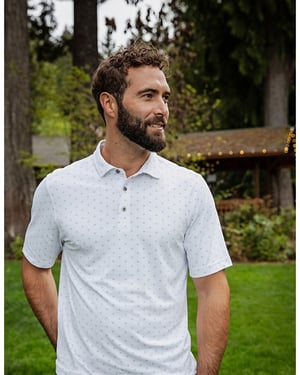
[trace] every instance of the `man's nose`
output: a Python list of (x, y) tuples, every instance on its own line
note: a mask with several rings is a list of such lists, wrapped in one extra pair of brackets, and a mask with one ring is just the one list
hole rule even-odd
[(165, 100), (164, 98), (161, 98), (157, 101), (155, 109), (155, 115), (163, 115), (164, 117), (168, 117), (169, 113), (168, 104)]

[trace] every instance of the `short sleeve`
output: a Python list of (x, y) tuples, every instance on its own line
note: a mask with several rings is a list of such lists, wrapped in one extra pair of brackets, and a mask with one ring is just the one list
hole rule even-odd
[(191, 277), (201, 277), (209, 275), (231, 266), (232, 264), (225, 242), (215, 204), (213, 197), (204, 179), (195, 188), (191, 197), (191, 202), (193, 206), (192, 217), (190, 224), (185, 236), (185, 240), (184, 244), (187, 256), (189, 271)]
[(23, 253), (27, 260), (34, 265), (41, 268), (49, 268), (53, 266), (61, 250), (61, 246), (59, 238), (59, 231), (56, 223), (53, 206), (50, 195), (47, 188), (47, 176), (37, 188), (34, 195), (31, 213), (31, 220), (27, 229), (23, 249)]

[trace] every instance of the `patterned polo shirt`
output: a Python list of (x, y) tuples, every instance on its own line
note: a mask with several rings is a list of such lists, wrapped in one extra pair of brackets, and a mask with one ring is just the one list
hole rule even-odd
[(201, 277), (212, 274), (232, 265), (226, 248), (213, 198), (203, 178), (194, 172), (178, 166), (153, 152), (138, 173), (127, 178), (124, 171), (107, 163), (101, 156), (101, 142), (93, 155), (48, 175), (37, 188), (33, 201), (31, 221), (27, 230), (23, 252), (28, 261), (39, 268), (51, 268), (62, 250), (61, 271), (59, 289), (58, 336), (56, 368), (59, 375), (120, 375), (194, 375), (196, 371), (196, 362), (191, 352), (190, 337), (188, 330), (186, 289), (187, 273), (194, 277)]

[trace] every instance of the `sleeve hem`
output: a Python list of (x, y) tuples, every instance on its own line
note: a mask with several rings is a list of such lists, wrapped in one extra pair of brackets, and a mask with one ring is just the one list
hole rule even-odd
[(226, 259), (222, 261), (214, 264), (213, 264), (194, 270), (190, 270), (189, 273), (192, 278), (196, 278), (208, 276), (213, 274), (219, 271), (223, 270), (232, 266), (232, 263), (230, 259)]
[(30, 263), (34, 266), (39, 268), (48, 269), (53, 267), (55, 263), (56, 259), (53, 261), (48, 261), (50, 262), (44, 261), (37, 261), (31, 256), (29, 251), (28, 250), (23, 248), (23, 250), (22, 251), (24, 256), (28, 261)]

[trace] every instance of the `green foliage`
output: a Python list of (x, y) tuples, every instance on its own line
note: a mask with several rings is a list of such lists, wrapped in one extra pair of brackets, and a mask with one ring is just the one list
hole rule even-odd
[(36, 157), (30, 153), (26, 151), (22, 150), (20, 150), (19, 153), (19, 157), (18, 162), (22, 164), (26, 167), (31, 168), (33, 167), (35, 160), (36, 162)]
[[(286, 67), (292, 71), (295, 58), (295, 0), (257, 0), (249, 2), (248, 0), (234, 1), (236, 0), (216, 1), (182, 0), (188, 10), (182, 14), (183, 21), (194, 24), (194, 32), (184, 40), (191, 50), (196, 54), (197, 58), (190, 61), (190, 64), (182, 65), (182, 69), (187, 78), (187, 82), (193, 82), (199, 93), (205, 88), (217, 88), (218, 97), (221, 103), (218, 113), (223, 128), (232, 128), (262, 126), (263, 120), (264, 81), (273, 55), (275, 51), (285, 61)], [(293, 120), (293, 111), (291, 107), (289, 117)]]
[[(241, 74), (251, 76), (256, 84), (262, 83), (266, 72), (268, 68), (270, 58), (275, 48), (279, 50), (279, 55), (283, 56), (287, 54), (294, 53), (295, 29), (295, 3), (289, 0), (279, 1), (275, 0), (271, 1), (263, 1), (257, 0), (252, 2), (244, 1), (228, 1), (224, 3), (223, 8), (224, 13), (228, 16), (228, 23), (231, 33), (237, 42), (231, 56), (238, 61), (239, 70)], [(280, 22), (274, 23), (273, 19), (280, 17)]]
[[(66, 53), (71, 50), (72, 34), (67, 30), (65, 30), (61, 37), (57, 39), (52, 36), (57, 27), (57, 22), (54, 16), (55, 5), (53, 0), (42, 0), (33, 4), (31, 0), (28, 0), (28, 25), (30, 41), (30, 51), (32, 56), (38, 61), (44, 61), (53, 62)], [(32, 10), (38, 11), (40, 13), (36, 16)]]
[(278, 213), (271, 209), (267, 208), (260, 208), (250, 205), (243, 205), (231, 212), (226, 213), (221, 219), (224, 235), (232, 258), (236, 260), (267, 261), (283, 261), (295, 258), (295, 209), (283, 209)]
[(64, 113), (60, 105), (61, 99), (61, 93), (64, 76), (71, 66), (71, 61), (70, 56), (59, 59), (54, 64), (46, 61), (41, 62), (33, 61), (32, 64), (31, 90), (32, 100), (32, 119), (33, 117), (32, 129), (34, 134), (47, 135), (70, 135), (70, 124), (64, 115)]
[[(36, 166), (37, 157), (36, 156), (29, 153), (21, 150), (19, 153), (20, 157), (19, 162), (23, 164), (23, 165), (31, 170)], [(49, 163), (48, 164), (44, 164), (40, 165), (34, 170), (36, 179), (39, 181), (43, 179), (48, 174), (53, 171), (58, 167), (53, 164)]]
[(169, 107), (170, 111), (169, 127), (173, 133), (184, 133), (201, 131), (219, 127), (218, 120), (216, 115), (220, 102), (217, 98), (216, 100), (213, 95), (211, 96), (206, 92), (199, 94), (195, 88), (192, 85), (183, 83), (183, 90), (176, 83), (178, 83), (178, 79), (175, 73), (175, 77), (170, 77), (170, 83), (172, 94)]
[(71, 131), (71, 161), (78, 160), (90, 154), (94, 151), (95, 145), (104, 132), (104, 124), (101, 119), (94, 101), (91, 94), (90, 85), (90, 76), (83, 70), (74, 66), (62, 78), (59, 106), (64, 115), (64, 117), (70, 125)]
[(55, 6), (53, 1), (42, 1), (34, 4), (30, 0), (28, 4), (28, 25), (30, 41), (31, 79), (31, 92), (32, 130), (33, 134), (48, 135), (70, 135), (70, 126), (59, 106), (62, 81), (62, 77), (69, 71), (72, 65), (71, 49), (72, 33), (66, 29), (58, 39), (53, 36), (53, 32), (56, 30), (57, 24), (54, 14), (54, 10)]
[(11, 241), (10, 248), (5, 252), (5, 256), (8, 258), (20, 260), (22, 257), (22, 252), (24, 241), (23, 237), (17, 236), (16, 237), (12, 243)]
[(50, 173), (57, 169), (57, 166), (53, 164), (49, 163), (50, 164), (44, 164), (40, 166), (36, 169), (35, 174), (37, 180), (40, 181)]
[(255, 178), (253, 170), (239, 170), (238, 173), (235, 171), (220, 171), (216, 172), (216, 180), (215, 184), (211, 187), (214, 194), (216, 200), (223, 199), (233, 198), (238, 197), (246, 199), (255, 196)]
[[(104, 132), (104, 125), (97, 111), (96, 105), (90, 91), (90, 76), (82, 70), (76, 67), (72, 66), (70, 55), (66, 55), (51, 63), (46, 61), (39, 62), (35, 61), (32, 62), (32, 96), (33, 132), (42, 135), (61, 135), (70, 136), (71, 140), (71, 160), (74, 161), (86, 156), (94, 151), (95, 145)], [(48, 168), (52, 166), (45, 166)]]

